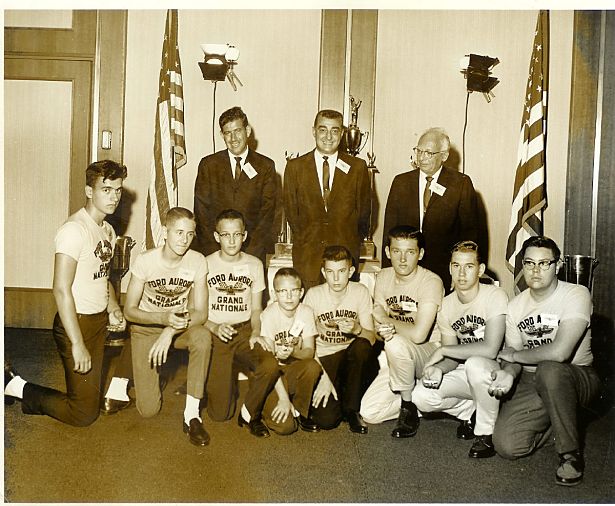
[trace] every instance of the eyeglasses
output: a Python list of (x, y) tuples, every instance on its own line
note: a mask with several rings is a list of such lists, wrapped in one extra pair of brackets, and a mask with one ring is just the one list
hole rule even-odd
[(218, 233), (219, 237), (222, 239), (228, 240), (232, 237), (236, 240), (243, 238), (244, 234), (244, 232), (236, 232), (232, 234), (230, 233), (224, 232), (222, 233)]
[(275, 290), (275, 291), (279, 296), (286, 297), (290, 294), (290, 295), (295, 296), (299, 295), (301, 291), (301, 288), (295, 288), (288, 290), (289, 289), (285, 289)]
[(557, 263), (558, 259), (551, 260), (542, 260), (538, 262), (535, 262), (531, 260), (523, 260), (522, 264), (524, 269), (528, 271), (533, 271), (537, 265), (541, 269), (539, 270), (545, 271), (549, 270), (551, 265)]
[(420, 157), (424, 156), (426, 160), (431, 160), (434, 156), (438, 154), (445, 153), (447, 150), (435, 152), (428, 151), (424, 151), (418, 148), (419, 147), (414, 147), (413, 150), (417, 158), (422, 158)]

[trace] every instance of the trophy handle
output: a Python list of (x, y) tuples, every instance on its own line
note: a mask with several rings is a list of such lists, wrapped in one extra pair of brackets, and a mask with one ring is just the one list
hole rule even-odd
[(362, 151), (362, 150), (366, 145), (369, 138), (369, 131), (367, 131), (363, 134), (365, 135), (365, 139), (362, 146), (359, 148), (358, 153)]

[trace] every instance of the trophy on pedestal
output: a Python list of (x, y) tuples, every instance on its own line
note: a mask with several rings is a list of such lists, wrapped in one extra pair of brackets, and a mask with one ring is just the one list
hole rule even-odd
[[(114, 289), (118, 302), (120, 302), (121, 290), (121, 281), (123, 277), (128, 271), (130, 267), (130, 257), (131, 251), (136, 243), (131, 237), (127, 236), (117, 236), (113, 257), (111, 259), (109, 278)], [(110, 324), (106, 327), (109, 332), (105, 344), (108, 346), (123, 346), (125, 338), (124, 334), (125, 330), (125, 324), (120, 329)]]
[[(367, 153), (368, 159), (368, 164), (370, 191), (370, 202), (369, 225), (367, 236), (362, 242), (360, 252), (360, 259), (367, 261), (375, 261), (376, 257), (376, 250), (372, 235), (375, 180), (375, 175), (378, 171), (375, 165), (375, 155), (372, 153)], [(369, 137), (369, 132), (362, 132), (357, 125), (358, 113), (362, 100), (356, 101), (354, 97), (350, 96), (351, 121), (345, 132), (345, 138), (346, 150), (353, 156), (357, 156), (359, 152), (363, 149)]]

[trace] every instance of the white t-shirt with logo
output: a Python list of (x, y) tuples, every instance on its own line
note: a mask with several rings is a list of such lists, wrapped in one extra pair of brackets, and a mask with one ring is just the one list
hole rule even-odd
[(358, 322), (366, 330), (373, 330), (372, 309), (371, 297), (367, 288), (360, 283), (349, 281), (345, 294), (341, 301), (336, 301), (331, 295), (329, 287), (326, 283), (310, 288), (305, 296), (304, 303), (313, 308), (316, 321), (316, 327), (318, 332), (316, 342), (316, 355), (320, 357), (327, 356), (347, 348), (356, 336), (342, 333), (338, 328), (337, 321), (344, 318), (351, 319)]
[[(379, 306), (395, 323), (396, 332), (403, 336), (408, 332), (414, 323), (420, 304), (433, 303), (440, 309), (444, 292), (443, 284), (439, 276), (418, 265), (417, 270), (406, 279), (400, 280), (396, 275), (393, 267), (384, 268), (377, 276), (374, 292), (374, 307)], [(438, 328), (435, 324), (427, 342), (440, 342), (440, 333)]]
[(304, 336), (317, 336), (314, 314), (312, 308), (301, 302), (292, 317), (288, 317), (280, 308), (279, 303), (275, 302), (267, 307), (261, 314), (261, 335), (269, 338), (273, 340), (276, 347), (289, 346), (297, 346), (302, 347), (302, 341)]
[(141, 253), (137, 256), (130, 270), (132, 275), (144, 282), (144, 289), (139, 305), (139, 309), (149, 312), (180, 312), (187, 309), (188, 296), (195, 282), (205, 277), (207, 273), (207, 264), (204, 256), (200, 253), (189, 249), (176, 266), (168, 267), (164, 265), (162, 253), (164, 245)]
[(475, 342), (484, 341), (485, 328), (486, 324), (490, 319), (507, 313), (508, 297), (503, 289), (494, 285), (479, 284), (479, 290), (477, 296), (471, 301), (467, 303), (461, 302), (455, 291), (444, 298), (441, 309), (437, 316), (437, 324), (442, 336), (454, 336), (459, 344), (466, 344)]
[[(592, 304), (590, 292), (585, 286), (559, 281), (554, 292), (546, 299), (542, 301), (537, 301), (531, 296), (530, 289), (526, 289), (509, 303), (506, 330), (506, 345), (518, 350), (525, 349), (530, 349), (547, 344), (557, 339), (557, 331), (561, 322), (571, 319), (581, 319), (587, 322), (587, 326), (578, 346), (570, 362), (575, 365), (586, 366), (593, 364), (593, 356), (591, 350), (591, 330), (590, 325), (592, 310)], [(523, 365), (524, 369), (531, 372), (535, 371), (536, 366), (530, 365)]]
[(81, 209), (69, 217), (65, 223), (58, 229), (55, 238), (55, 252), (67, 255), (77, 262), (74, 280), (71, 289), (76, 308), (77, 314), (95, 314), (106, 310), (109, 298), (108, 283), (110, 263), (115, 245), (116, 235), (110, 224), (105, 221), (99, 226), (88, 213), (85, 208)]
[(264, 274), (262, 262), (257, 258), (244, 252), (240, 253), (240, 261), (228, 262), (222, 259), (219, 250), (206, 257), (209, 271), (207, 277), (207, 282), (209, 293), (209, 320), (217, 324), (225, 323), (234, 324), (245, 322), (251, 318), (252, 310), (251, 298), (253, 293), (262, 292), (265, 288)]

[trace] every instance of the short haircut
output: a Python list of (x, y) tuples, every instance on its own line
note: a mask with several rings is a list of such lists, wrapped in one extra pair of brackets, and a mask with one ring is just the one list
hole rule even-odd
[(93, 188), (98, 177), (101, 177), (103, 181), (106, 180), (110, 180), (125, 179), (127, 176), (127, 167), (111, 160), (101, 160), (91, 163), (86, 170), (86, 185)]
[(215, 222), (215, 226), (216, 228), (221, 221), (226, 220), (240, 220), (245, 230), (245, 221), (244, 217), (242, 213), (234, 209), (227, 209), (220, 212), (217, 216)]
[(219, 124), (221, 131), (226, 124), (236, 120), (241, 120), (244, 127), (248, 127), (248, 120), (247, 116), (239, 106), (235, 106), (225, 111), (220, 115), (219, 120)]
[(524, 241), (520, 252), (521, 258), (525, 257), (526, 250), (531, 247), (540, 248), (546, 248), (551, 250), (555, 260), (559, 260), (561, 256), (561, 252), (555, 241), (548, 237), (538, 235), (540, 236), (533, 236)]
[(174, 207), (167, 212), (165, 216), (164, 224), (167, 228), (172, 225), (177, 221), (184, 218), (191, 220), (195, 222), (195, 217), (192, 211), (182, 207)]
[(281, 278), (285, 277), (294, 279), (299, 282), (299, 285), (302, 286), (302, 280), (300, 275), (297, 270), (291, 267), (281, 267), (275, 274), (273, 280), (273, 285), (275, 286), (276, 281)]
[(420, 136), (419, 140), (427, 135), (436, 135), (439, 139), (439, 149), (443, 151), (450, 151), (450, 139), (448, 135), (444, 129), (439, 127), (433, 127), (428, 129)]
[(329, 119), (339, 120), (343, 126), (343, 115), (338, 111), (330, 109), (325, 109), (320, 111), (319, 111), (315, 117), (314, 124), (315, 128), (318, 122), (321, 117)]
[(456, 252), (461, 252), (465, 253), (470, 252), (474, 252), (476, 256), (477, 260), (479, 264), (482, 262), (478, 245), (473, 241), (468, 240), (464, 240), (456, 243), (451, 250), (451, 257)]
[(389, 229), (387, 236), (387, 243), (386, 245), (390, 247), (392, 239), (400, 239), (398, 240), (407, 239), (415, 239), (420, 250), (425, 248), (425, 241), (424, 236), (421, 231), (414, 227), (409, 225), (398, 225)]
[(323, 253), (321, 265), (322, 265), (323, 269), (327, 261), (332, 261), (336, 262), (346, 260), (348, 261), (350, 265), (353, 265), (353, 259), (352, 255), (349, 250), (345, 247), (340, 245), (331, 245), (326, 247)]

